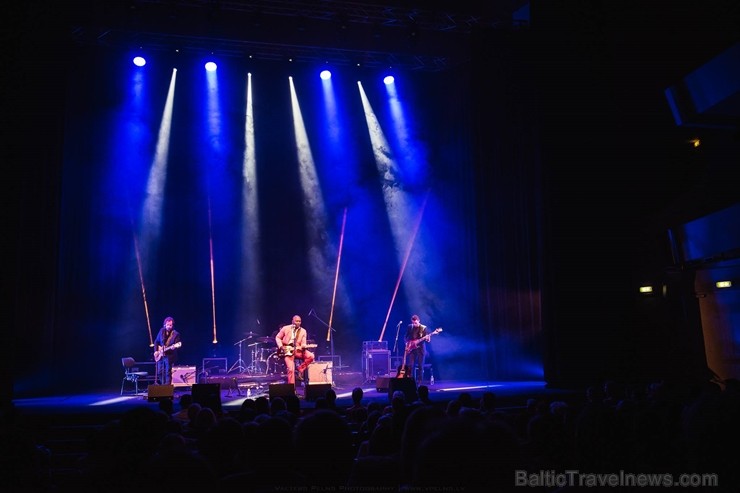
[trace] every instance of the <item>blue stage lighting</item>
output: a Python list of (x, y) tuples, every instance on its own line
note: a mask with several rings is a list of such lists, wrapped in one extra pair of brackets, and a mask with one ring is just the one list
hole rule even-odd
[(134, 56), (133, 63), (137, 66), (141, 67), (144, 66), (146, 64), (146, 60), (142, 57), (140, 56), (136, 56), (135, 58)]

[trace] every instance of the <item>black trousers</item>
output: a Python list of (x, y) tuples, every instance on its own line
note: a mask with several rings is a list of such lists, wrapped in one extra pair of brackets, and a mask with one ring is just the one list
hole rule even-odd
[(408, 353), (407, 358), (408, 368), (410, 376), (417, 382), (421, 382), (423, 376), (423, 372), (425, 357), (425, 352), (424, 348), (418, 348)]

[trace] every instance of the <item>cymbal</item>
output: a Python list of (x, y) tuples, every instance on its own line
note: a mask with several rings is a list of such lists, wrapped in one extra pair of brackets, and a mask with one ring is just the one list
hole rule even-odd
[(274, 341), (275, 340), (269, 337), (261, 337), (256, 339), (259, 342), (264, 343), (268, 343), (272, 341)]
[(257, 333), (250, 331), (243, 334), (247, 337), (252, 337), (258, 335)]

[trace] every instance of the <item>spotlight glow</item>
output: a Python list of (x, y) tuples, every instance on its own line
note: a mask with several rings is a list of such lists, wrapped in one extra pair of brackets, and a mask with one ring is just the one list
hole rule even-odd
[(136, 66), (141, 67), (145, 65), (146, 64), (146, 60), (142, 57), (140, 56), (136, 56), (135, 58), (134, 56), (133, 62)]
[(331, 78), (331, 72), (328, 70), (323, 70), (320, 74), (321, 79), (323, 80), (327, 80)]
[(389, 75), (385, 77), (384, 76), (383, 82), (384, 80), (384, 84), (389, 85), (394, 83), (394, 76), (390, 75)]
[(216, 71), (217, 67), (216, 63), (214, 62), (207, 62), (205, 65), (205, 69), (210, 72)]

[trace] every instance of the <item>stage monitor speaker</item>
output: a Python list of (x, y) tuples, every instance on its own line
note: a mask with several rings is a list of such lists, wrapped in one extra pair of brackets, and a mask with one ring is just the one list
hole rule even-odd
[(313, 362), (308, 367), (308, 385), (332, 383), (332, 362)]
[(305, 400), (310, 401), (314, 401), (320, 397), (325, 397), (328, 390), (332, 388), (332, 383), (320, 383), (318, 384), (307, 385), (305, 388)]
[(407, 404), (418, 400), (417, 388), (415, 380), (412, 378), (394, 378), (389, 380), (389, 386), (388, 390), (389, 400), (391, 400), (392, 396), (395, 391), (403, 391)]
[(198, 384), (193, 384), (191, 393), (194, 402), (199, 404), (203, 407), (208, 407), (218, 415), (222, 412), (222, 407), (220, 387), (220, 383), (202, 383)]
[(376, 387), (376, 391), (381, 392), (388, 392), (389, 388), (389, 382), (391, 378), (387, 376), (379, 376), (375, 378)]
[(174, 395), (174, 385), (164, 385), (150, 384), (147, 389), (147, 397), (149, 402), (155, 401), (158, 402), (165, 399), (173, 399)]
[(287, 383), (281, 383), (277, 384), (269, 384), (269, 398), (279, 397), (284, 398), (290, 395), (295, 395), (295, 385)]

